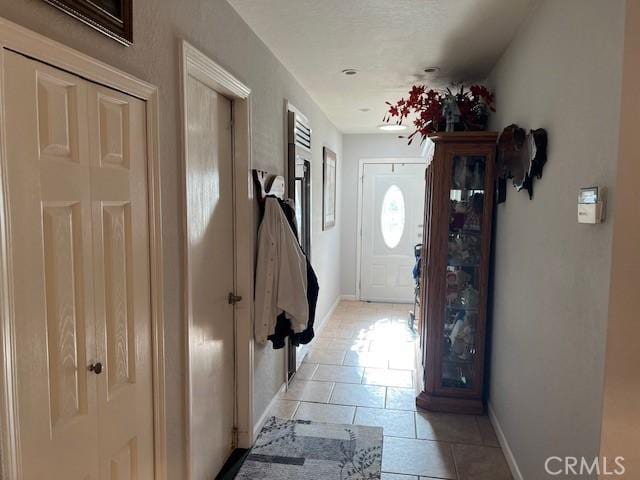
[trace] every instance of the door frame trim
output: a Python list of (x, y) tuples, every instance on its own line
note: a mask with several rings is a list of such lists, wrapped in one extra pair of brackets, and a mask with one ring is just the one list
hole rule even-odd
[(416, 157), (387, 157), (383, 158), (363, 158), (359, 160), (357, 188), (357, 227), (356, 236), (357, 240), (356, 255), (356, 275), (355, 296), (358, 301), (362, 301), (361, 294), (361, 283), (362, 229), (363, 203), (363, 181), (364, 169), (367, 164), (373, 165), (388, 164), (426, 164), (426, 158)]
[(151, 304), (153, 403), (155, 480), (166, 480), (166, 440), (165, 377), (163, 282), (164, 270), (163, 264), (161, 188), (159, 148), (159, 95), (157, 87), (91, 57), (0, 17), (0, 174), (1, 178), (0, 189), (0, 416), (0, 422), (3, 426), (0, 442), (2, 449), (2, 472), (5, 478), (12, 480), (22, 478), (20, 462), (20, 442), (18, 426), (19, 409), (14, 369), (16, 354), (13, 340), (15, 321), (12, 297), (14, 285), (12, 276), (10, 222), (8, 203), (6, 135), (5, 129), (4, 78), (5, 51), (10, 50), (46, 63), (98, 84), (115, 89), (145, 101), (146, 105), (147, 173), (149, 213), (150, 279)]
[[(245, 299), (234, 306), (235, 368), (235, 402), (234, 423), (237, 430), (237, 447), (250, 448), (253, 443), (253, 378), (254, 358), (253, 319), (254, 278), (253, 267), (255, 243), (254, 222), (254, 203), (251, 173), (252, 164), (251, 151), (251, 89), (223, 67), (183, 39), (181, 47), (182, 139), (182, 166), (184, 194), (186, 196), (186, 162), (187, 154), (186, 81), (189, 74), (229, 99), (232, 104), (233, 159), (234, 259), (234, 291)], [(187, 377), (185, 393), (186, 397), (186, 422), (187, 458), (191, 457), (190, 433), (191, 427), (191, 388), (189, 356), (189, 335), (187, 331), (185, 342)], [(184, 313), (187, 324), (189, 317), (189, 295), (187, 246), (185, 241), (184, 251)], [(184, 196), (183, 201), (183, 238), (187, 239), (186, 200)], [(189, 465), (187, 478), (191, 478)]]

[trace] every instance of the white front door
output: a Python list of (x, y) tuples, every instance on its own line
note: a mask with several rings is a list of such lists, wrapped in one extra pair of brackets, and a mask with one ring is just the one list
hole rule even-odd
[(234, 374), (234, 310), (227, 297), (234, 288), (234, 238), (232, 172), (232, 106), (231, 101), (189, 74), (186, 81), (186, 130), (187, 134), (186, 177), (187, 282), (188, 322), (190, 428), (189, 439), (191, 480), (207, 480), (215, 478), (232, 451), (235, 395)]
[(361, 239), (360, 280), (360, 300), (402, 303), (414, 302), (414, 281), (412, 275), (412, 270), (415, 263), (414, 248), (416, 244), (421, 243), (423, 216), (425, 163), (387, 163), (365, 164), (363, 170), (360, 204), (362, 218)]
[(7, 51), (4, 68), (7, 176), (10, 233), (11, 271), (15, 286), (12, 301), (15, 317), (16, 381), (19, 418), (20, 466), (24, 480), (63, 480), (152, 479), (154, 475), (152, 366), (147, 178), (145, 102), (96, 85), (75, 76)]

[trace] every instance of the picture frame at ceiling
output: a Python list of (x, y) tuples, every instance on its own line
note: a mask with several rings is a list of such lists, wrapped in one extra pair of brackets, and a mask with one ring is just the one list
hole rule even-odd
[(48, 3), (99, 31), (126, 46), (132, 45), (133, 41), (133, 20), (132, 18), (133, 0), (43, 0)]
[(337, 172), (337, 154), (327, 147), (323, 147), (323, 230), (327, 230), (335, 226), (336, 220), (336, 194)]

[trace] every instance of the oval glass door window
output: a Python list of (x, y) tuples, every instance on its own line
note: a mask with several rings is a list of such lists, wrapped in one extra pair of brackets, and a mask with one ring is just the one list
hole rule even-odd
[(388, 248), (392, 249), (398, 246), (403, 235), (405, 224), (405, 205), (404, 196), (398, 185), (393, 185), (388, 188), (383, 198), (380, 221), (380, 225), (381, 231), (384, 241)]

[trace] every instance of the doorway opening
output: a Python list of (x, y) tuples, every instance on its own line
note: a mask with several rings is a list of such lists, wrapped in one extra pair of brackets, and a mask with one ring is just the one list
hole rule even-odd
[[(311, 261), (311, 186), (312, 132), (309, 120), (301, 111), (287, 101), (286, 104), (287, 160), (287, 197), (294, 203), (299, 242), (302, 249)], [(301, 346), (294, 346), (289, 338), (287, 345), (286, 364), (288, 382), (293, 377), (303, 358), (304, 352)]]
[(185, 204), (185, 314), (188, 324), (186, 343), (187, 383), (186, 387), (187, 411), (186, 431), (189, 478), (214, 478), (235, 447), (250, 447), (253, 442), (253, 379), (253, 328), (251, 320), (251, 300), (253, 296), (253, 199), (250, 190), (250, 132), (249, 89), (226, 70), (186, 42), (182, 44), (182, 65)]

